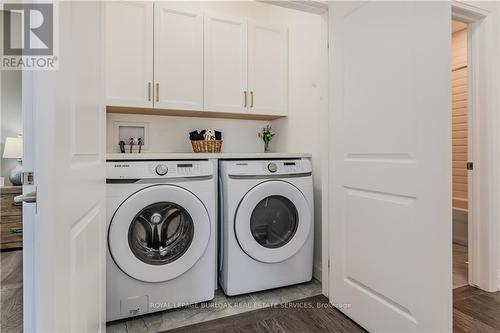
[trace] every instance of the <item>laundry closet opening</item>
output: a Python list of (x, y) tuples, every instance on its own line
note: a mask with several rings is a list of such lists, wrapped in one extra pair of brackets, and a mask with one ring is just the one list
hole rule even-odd
[(471, 179), (470, 173), (473, 167), (471, 160), (472, 155), (470, 130), (471, 126), (471, 120), (469, 106), (469, 95), (468, 36), (468, 29), (467, 24), (456, 20), (452, 20), (452, 57), (451, 61), (452, 95), (452, 187), (453, 227), (453, 288), (468, 285), (468, 267), (469, 263), (468, 244), (469, 216), (469, 212), (472, 208), (470, 191)]
[[(327, 255), (323, 256), (322, 190), (324, 182), (322, 166), (325, 162), (323, 140), (327, 131), (328, 108), (327, 5), (295, 5), (287, 2), (229, 1), (178, 2), (160, 1), (106, 2), (104, 6), (106, 82), (108, 248), (106, 272), (106, 313), (107, 331), (122, 331), (134, 327), (159, 332), (271, 307), (284, 303), (318, 297), (325, 302), (324, 291)], [(210, 129), (220, 133), (220, 152), (213, 154), (193, 154), (193, 142), (202, 140), (190, 135)], [(267, 154), (260, 135), (264, 128), (272, 128), (273, 138)], [(153, 173), (145, 177), (144, 170)]]

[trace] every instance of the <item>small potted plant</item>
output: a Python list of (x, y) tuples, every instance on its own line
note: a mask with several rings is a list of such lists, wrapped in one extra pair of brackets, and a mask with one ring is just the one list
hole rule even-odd
[(258, 135), (264, 142), (264, 152), (270, 152), (270, 149), (269, 144), (273, 136), (276, 134), (272, 129), (271, 125), (267, 124), (262, 130)]

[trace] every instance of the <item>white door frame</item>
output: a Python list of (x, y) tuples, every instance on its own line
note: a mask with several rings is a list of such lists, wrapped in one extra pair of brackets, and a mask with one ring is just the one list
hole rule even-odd
[(453, 18), (468, 24), (468, 88), (469, 135), (469, 159), (474, 165), (474, 171), (469, 173), (468, 242), (469, 270), (469, 284), (488, 291), (498, 291), (500, 287), (500, 245), (500, 211), (498, 203), (500, 199), (500, 178), (497, 173), (500, 168), (500, 119), (498, 115), (500, 84), (498, 78), (500, 74), (499, 55), (500, 39), (498, 33), (500, 26), (500, 6), (494, 4), (474, 3), (470, 1), (453, 1), (452, 6), (452, 12)]
[(326, 147), (323, 151), (321, 170), (322, 184), (321, 195), (322, 203), (321, 233), (322, 237), (321, 252), (321, 270), (322, 294), (328, 297), (329, 293), (330, 270), (330, 260), (329, 256), (330, 252), (329, 204), (330, 174), (330, 166), (333, 165), (333, 156), (330, 156), (330, 119), (329, 110), (331, 110), (331, 94), (329, 82), (332, 75), (329, 57), (330, 49), (329, 47), (331, 39), (329, 25), (329, 20), (328, 7), (322, 15), (323, 25), (322, 31), (324, 35), (322, 39), (327, 46), (324, 50), (322, 56), (322, 67), (326, 69), (324, 87), (325, 85), (327, 100), (326, 102), (327, 108), (323, 115), (324, 121), (321, 130), (324, 133), (328, 133), (327, 143)]
[[(488, 291), (498, 291), (500, 287), (500, 214), (500, 178), (497, 170), (500, 170), (500, 117), (497, 113), (500, 102), (500, 83), (498, 78), (500, 74), (500, 37), (498, 33), (500, 26), (500, 4), (454, 0), (452, 4), (453, 18), (469, 23), (469, 108), (472, 112), (473, 157), (474, 170), (472, 174), (469, 204), (471, 208), (475, 202), (474, 209), (468, 209), (473, 214), (469, 218), (468, 230), (469, 244), (469, 284)], [(328, 296), (328, 284), (330, 272), (329, 261), (329, 245), (332, 234), (329, 218), (329, 194), (333, 191), (331, 183), (335, 170), (331, 169), (334, 157), (326, 155), (323, 166), (323, 191), (322, 232), (323, 236), (322, 255), (322, 265), (323, 273), (322, 284), (323, 294)], [(331, 111), (333, 92), (329, 88), (329, 108)], [(329, 133), (328, 146), (333, 145), (333, 133)], [(332, 120), (328, 112), (327, 119), (330, 128), (332, 128)], [(332, 66), (328, 66), (329, 77), (333, 76)], [(329, 29), (328, 39), (330, 43), (333, 32)], [(488, 86), (480, 84), (488, 81)]]

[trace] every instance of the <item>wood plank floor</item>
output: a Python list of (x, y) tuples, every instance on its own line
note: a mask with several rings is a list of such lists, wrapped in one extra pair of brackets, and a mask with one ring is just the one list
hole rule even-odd
[(329, 304), (328, 299), (324, 296), (320, 295), (284, 304), (270, 308), (257, 310), (193, 325), (188, 326), (168, 331), (170, 333), (234, 333), (267, 332), (291, 333), (308, 332), (312, 333), (319, 332), (356, 333), (366, 331)]
[(453, 244), (453, 289), (460, 287), (468, 285), (468, 247), (454, 243)]
[[(288, 332), (292, 333), (297, 332), (364, 332), (364, 330), (337, 310), (327, 305), (327, 299), (321, 295), (300, 301), (311, 304), (310, 308), (301, 308), (282, 305), (213, 320), (168, 331), (173, 333), (192, 332)], [(490, 293), (469, 286), (465, 286), (453, 290), (454, 315), (453, 329), (454, 333), (500, 333), (500, 292)], [(22, 332), (22, 251), (0, 252), (1, 302), (1, 311), (0, 332)], [(129, 327), (127, 332), (137, 332)], [(150, 333), (158, 330), (148, 329)]]
[(489, 293), (473, 287), (465, 286), (453, 290), (453, 331), (456, 333), (476, 332), (487, 333), (500, 333), (500, 292)]
[(23, 298), (22, 279), (22, 251), (16, 250), (14, 251), (6, 251), (0, 252), (0, 281), (1, 286), (0, 319), (0, 332), (7, 332), (11, 333), (18, 332), (22, 332), (22, 302)]
[[(296, 333), (307, 332), (329, 332), (348, 333), (367, 332), (339, 311), (328, 304), (328, 299), (322, 295), (292, 302), (268, 309), (262, 309), (180, 328), (168, 331), (170, 333), (214, 333), (219, 332), (223, 333), (278, 332)], [(500, 292), (490, 293), (468, 286), (454, 289), (453, 333), (500, 333)]]

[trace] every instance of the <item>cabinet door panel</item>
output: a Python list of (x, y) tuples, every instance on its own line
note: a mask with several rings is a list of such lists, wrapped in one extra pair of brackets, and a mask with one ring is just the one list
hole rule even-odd
[(153, 107), (152, 97), (148, 85), (153, 85), (153, 2), (106, 2), (105, 9), (106, 83), (106, 104), (114, 106), (145, 107)]
[(251, 95), (249, 104), (250, 108), (250, 112), (258, 114), (283, 115), (287, 115), (287, 103), (288, 55), (287, 31), (279, 27), (274, 27), (265, 25), (258, 23), (250, 23), (248, 29), (248, 50), (249, 54), (248, 59), (249, 90)]
[(205, 50), (204, 54), (205, 58), (205, 110), (209, 111), (230, 112), (247, 112), (245, 97), (245, 91), (247, 91), (247, 25), (245, 19), (214, 15), (205, 15)]
[(155, 83), (159, 85), (155, 90), (155, 96), (154, 107), (165, 109), (190, 110), (203, 111), (203, 16), (201, 11), (182, 7), (163, 2), (156, 2), (155, 7), (155, 22), (154, 67)]

